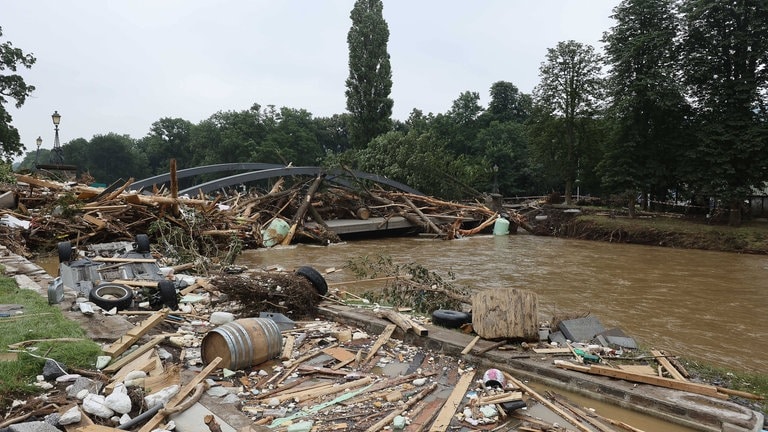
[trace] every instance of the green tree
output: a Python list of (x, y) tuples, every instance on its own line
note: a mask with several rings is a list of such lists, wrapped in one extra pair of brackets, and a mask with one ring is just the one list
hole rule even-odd
[(295, 109), (283, 107), (275, 118), (275, 123), (268, 131), (263, 143), (257, 147), (252, 156), (255, 161), (270, 161), (277, 160), (281, 163), (287, 165), (291, 163), (295, 166), (310, 166), (317, 165), (324, 152), (318, 141), (318, 133), (311, 113), (303, 109)]
[[(25, 103), (26, 99), (36, 88), (31, 85), (27, 85), (22, 76), (16, 73), (19, 66), (29, 69), (37, 61), (33, 55), (24, 53), (21, 49), (13, 47), (10, 41), (0, 43), (0, 159), (10, 159), (23, 153), (24, 146), (20, 141), (18, 130), (11, 124), (12, 118), (5, 106), (12, 98), (15, 102), (15, 107), (19, 108)], [(0, 37), (2, 37), (2, 27), (0, 27)]]
[(490, 89), (490, 101), (485, 114), (491, 121), (502, 121), (500, 122), (512, 121), (518, 123), (523, 123), (530, 117), (532, 108), (532, 99), (530, 95), (520, 92), (518, 88), (512, 83), (504, 81), (500, 81), (493, 83)]
[(768, 100), (768, 3), (763, 0), (744, 0), (723, 2), (719, 0), (689, 0), (682, 3), (684, 23), (682, 42), (683, 73), (696, 114), (696, 145), (690, 155), (690, 180), (703, 193), (729, 204), (730, 210), (730, 225), (740, 225), (742, 204), (754, 187), (760, 187), (768, 177), (768, 118), (766, 111)]
[(176, 159), (177, 169), (190, 168), (192, 161), (191, 136), (194, 125), (189, 121), (179, 118), (162, 118), (151, 125), (149, 134), (140, 140), (137, 144), (139, 149), (145, 154), (148, 161), (148, 169), (151, 174), (158, 174), (168, 172), (170, 159)]
[(81, 138), (72, 141), (62, 146), (66, 160), (78, 166), (79, 171), (89, 173), (99, 183), (111, 183), (120, 179), (126, 180), (130, 178), (138, 179), (146, 177), (149, 173), (147, 166), (147, 159), (143, 152), (139, 151), (134, 139), (127, 135), (121, 135), (114, 133), (103, 135), (96, 135), (89, 142)]
[(349, 52), (349, 75), (346, 82), (347, 109), (351, 115), (349, 125), (349, 141), (353, 148), (362, 148), (377, 136), (390, 130), (393, 101), (390, 97), (392, 82), (392, 74), (387, 46), (389, 38), (388, 26), (382, 15), (383, 7), (382, 0), (356, 0), (350, 15), (352, 24), (347, 37)]
[(678, 182), (677, 174), (684, 153), (682, 133), (686, 115), (685, 102), (677, 71), (677, 53), (675, 47), (677, 23), (674, 11), (674, 0), (625, 0), (614, 9), (615, 26), (604, 35), (606, 59), (611, 71), (607, 82), (610, 101), (609, 113), (614, 126), (604, 159), (600, 167), (605, 187), (613, 193), (628, 193), (630, 216), (634, 215), (635, 201), (639, 192), (654, 199), (663, 199)]
[(269, 106), (263, 110), (259, 104), (254, 104), (250, 109), (242, 111), (234, 111), (218, 112), (196, 125), (191, 136), (192, 166), (222, 163), (249, 162), (264, 162), (281, 163), (277, 155), (273, 155), (269, 160), (262, 160), (254, 161), (252, 156), (257, 149), (264, 141), (270, 129), (275, 125), (277, 112), (273, 106)]
[(580, 157), (586, 147), (595, 144), (586, 125), (599, 113), (599, 101), (602, 95), (603, 83), (601, 76), (601, 61), (593, 47), (572, 40), (558, 43), (556, 47), (548, 49), (545, 61), (540, 68), (541, 81), (534, 91), (534, 116), (532, 120), (540, 130), (543, 126), (554, 129), (547, 135), (537, 134), (532, 143), (540, 148), (534, 153), (540, 156), (550, 153), (552, 157), (541, 160), (555, 166), (550, 166), (550, 171), (560, 172), (565, 183), (565, 195), (566, 203), (571, 203), (573, 188), (580, 169)]

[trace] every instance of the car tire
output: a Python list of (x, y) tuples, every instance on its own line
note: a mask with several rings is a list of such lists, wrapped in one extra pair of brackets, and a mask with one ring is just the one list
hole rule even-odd
[(311, 267), (307, 266), (303, 266), (296, 269), (295, 274), (305, 277), (314, 287), (317, 293), (322, 296), (326, 295), (328, 291), (328, 287), (327, 283), (323, 277), (318, 271)]
[(117, 307), (117, 310), (122, 310), (131, 306), (133, 299), (134, 293), (132, 289), (126, 285), (113, 283), (103, 283), (91, 288), (89, 295), (89, 300), (100, 307), (105, 310), (110, 310)]
[(72, 259), (73, 249), (70, 241), (64, 241), (63, 242), (59, 242), (57, 246), (59, 263), (69, 262)]
[(138, 234), (135, 239), (136, 245), (136, 249), (135, 247), (136, 252), (143, 253), (150, 253), (150, 243), (148, 235), (144, 234)]
[(435, 310), (432, 314), (432, 320), (433, 324), (443, 327), (450, 328), (458, 328), (463, 325), (471, 322), (471, 315), (467, 313), (453, 310)]
[(163, 305), (167, 306), (171, 310), (178, 310), (178, 299), (175, 285), (173, 281), (168, 280), (166, 281), (158, 281), (158, 290), (160, 299)]

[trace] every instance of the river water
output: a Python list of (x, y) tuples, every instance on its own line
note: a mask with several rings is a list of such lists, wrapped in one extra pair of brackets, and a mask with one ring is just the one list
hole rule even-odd
[[(290, 269), (303, 265), (310, 265), (321, 271), (332, 268), (343, 269), (327, 276), (329, 282), (353, 281), (355, 276), (343, 268), (348, 261), (363, 256), (389, 256), (397, 263), (417, 263), (444, 275), (451, 270), (457, 278), (456, 283), (473, 289), (522, 288), (538, 293), (540, 318), (549, 319), (556, 314), (589, 312), (597, 317), (606, 328), (620, 327), (643, 346), (668, 350), (671, 354), (743, 371), (768, 373), (768, 283), (768, 257), (762, 256), (583, 241), (520, 234), (507, 236), (476, 236), (450, 241), (414, 237), (351, 241), (328, 246), (302, 245), (245, 251), (237, 263), (258, 269), (276, 266)], [(350, 290), (376, 289), (376, 283), (356, 284), (346, 286)]]

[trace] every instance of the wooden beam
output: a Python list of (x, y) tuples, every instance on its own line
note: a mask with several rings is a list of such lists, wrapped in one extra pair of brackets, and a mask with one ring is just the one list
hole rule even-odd
[(680, 371), (678, 371), (666, 357), (665, 355), (658, 350), (650, 350), (651, 354), (655, 357), (657, 362), (675, 379), (681, 381), (688, 381), (682, 374)]
[[(178, 394), (175, 396), (166, 404), (164, 409), (168, 410), (178, 405), (195, 389), (197, 385), (205, 380), (209, 374), (218, 367), (222, 360), (222, 357), (217, 357), (209, 363), (207, 367), (198, 374), (180, 390)], [(165, 415), (161, 413), (156, 413), (138, 432), (149, 432), (159, 427), (162, 422), (164, 421)]]
[(462, 350), (461, 354), (464, 355), (468, 354), (476, 344), (481, 338), (480, 336), (475, 336), (469, 344)]
[(363, 364), (368, 363), (370, 360), (376, 353), (389, 339), (393, 333), (396, 327), (395, 323), (386, 326), (383, 332), (379, 336), (379, 337), (373, 345), (365, 359), (363, 360)]
[(453, 390), (443, 405), (436, 418), (428, 431), (431, 432), (445, 432), (448, 428), (453, 417), (473, 380), (474, 376), (474, 371), (469, 371), (462, 375)]
[(718, 392), (717, 388), (713, 386), (683, 381), (660, 377), (641, 374), (636, 374), (606, 367), (593, 365), (588, 368), (583, 367), (572, 368), (568, 362), (557, 362), (556, 366), (562, 368), (576, 370), (594, 375), (598, 375), (635, 382), (653, 385), (713, 397), (723, 400), (728, 400), (728, 395)]
[(161, 335), (155, 337), (148, 342), (140, 346), (135, 350), (114, 362), (103, 369), (103, 372), (108, 373), (113, 373), (117, 371), (127, 364), (138, 358), (146, 352), (163, 341), (166, 337), (165, 335)]
[(104, 353), (114, 359), (121, 354), (126, 351), (142, 337), (166, 318), (169, 313), (166, 311), (158, 311), (135, 327), (130, 330), (119, 339), (103, 350)]

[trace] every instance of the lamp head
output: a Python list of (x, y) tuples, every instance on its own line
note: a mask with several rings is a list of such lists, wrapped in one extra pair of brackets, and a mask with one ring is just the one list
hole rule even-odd
[(43, 141), (41, 137), (39, 136), (36, 140), (36, 144), (38, 151)]
[(497, 164), (494, 164), (492, 168), (494, 173), (497, 173), (499, 170), (499, 168)]
[(57, 126), (60, 124), (61, 116), (56, 110), (52, 115), (53, 124)]

